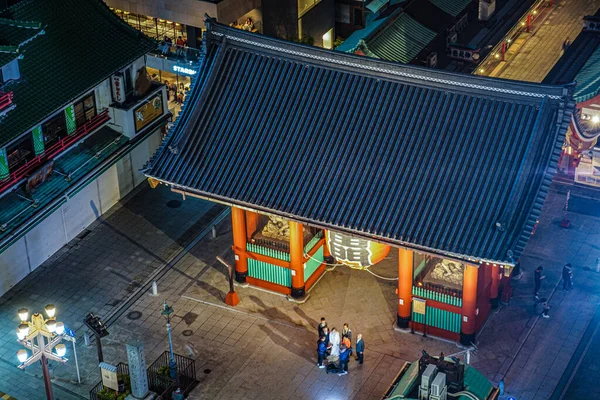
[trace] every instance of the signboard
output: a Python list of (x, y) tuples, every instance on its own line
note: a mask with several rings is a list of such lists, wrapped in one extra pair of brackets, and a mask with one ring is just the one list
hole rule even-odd
[(101, 370), (102, 382), (105, 387), (118, 391), (119, 389), (117, 373), (117, 367), (102, 361), (99, 366)]
[(52, 175), (53, 171), (54, 164), (54, 160), (50, 160), (52, 161), (46, 163), (46, 164), (36, 171), (27, 179), (25, 188), (27, 193), (31, 193), (39, 186), (43, 183)]
[(163, 109), (161, 92), (152, 97), (144, 104), (134, 110), (135, 129), (137, 133), (138, 132), (153, 121), (155, 120), (163, 114)]
[(67, 133), (70, 135), (74, 133), (77, 129), (76, 121), (75, 116), (74, 107), (72, 104), (65, 108), (65, 114)]
[(424, 315), (426, 314), (426, 300), (424, 299), (413, 297), (413, 313)]
[(197, 71), (191, 68), (183, 67), (178, 65), (174, 65), (173, 67), (173, 71), (178, 73), (182, 73), (188, 75), (194, 75), (198, 72)]
[(123, 103), (125, 100), (124, 77), (122, 73), (116, 73), (111, 78), (111, 83), (112, 87), (113, 99), (116, 103)]
[(386, 245), (364, 239), (351, 236), (327, 230), (326, 234), (328, 247), (332, 256), (338, 261), (344, 264), (355, 266), (361, 266), (365, 267), (376, 264), (384, 258), (389, 253), (390, 247)]
[(44, 139), (42, 131), (41, 126), (37, 126), (37, 127), (33, 129), (32, 134), (34, 147), (34, 151), (36, 155), (42, 154), (44, 151)]
[(479, 53), (480, 49), (474, 49), (459, 45), (455, 44), (450, 44), (449, 47), (448, 55), (450, 58), (475, 63), (479, 62), (481, 57)]
[(65, 327), (65, 334), (69, 336), (74, 338), (75, 336), (75, 332), (72, 330)]
[(6, 148), (1, 148), (0, 151), (0, 179), (5, 179), (9, 177), (8, 158), (7, 160)]

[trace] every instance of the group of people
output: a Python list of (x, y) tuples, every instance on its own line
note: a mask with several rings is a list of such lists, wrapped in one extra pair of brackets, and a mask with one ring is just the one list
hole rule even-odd
[(243, 24), (238, 24), (237, 21), (234, 21), (229, 25), (235, 28), (251, 32), (255, 30), (255, 26), (251, 18), (249, 17), (248, 17)]
[(186, 88), (184, 84), (180, 82), (179, 88), (175, 82), (171, 83), (167, 80), (164, 81), (167, 89), (167, 101), (175, 101), (177, 104), (182, 105), (185, 98), (185, 94)]
[[(356, 351), (356, 359), (361, 365), (364, 360), (364, 342), (361, 334), (358, 334), (356, 339), (355, 348), (353, 348), (352, 339), (352, 332), (347, 323), (344, 323), (342, 331), (339, 333), (335, 327), (329, 328), (326, 320), (323, 316), (318, 326), (318, 332), (319, 338), (317, 344), (317, 348), (318, 368), (327, 368), (327, 372), (337, 372), (340, 376), (348, 374), (348, 364), (351, 356), (354, 350)], [(326, 360), (328, 365), (323, 365)]]
[[(540, 298), (539, 293), (541, 286), (542, 282), (546, 277), (543, 273), (544, 268), (540, 264), (534, 272), (534, 301), (535, 299), (534, 307), (537, 311), (538, 304), (542, 303), (542, 314), (541, 314), (543, 318), (550, 318), (549, 313), (550, 307), (546, 298)], [(563, 290), (566, 292), (573, 288), (573, 275), (572, 266), (569, 262), (563, 266), (562, 274), (563, 286)]]
[[(187, 45), (187, 40), (181, 36), (178, 36), (175, 43), (175, 55), (181, 57), (185, 56)], [(169, 36), (165, 36), (161, 44), (162, 48), (161, 51), (163, 55), (168, 55), (171, 53), (171, 49), (173, 45), (173, 41)]]

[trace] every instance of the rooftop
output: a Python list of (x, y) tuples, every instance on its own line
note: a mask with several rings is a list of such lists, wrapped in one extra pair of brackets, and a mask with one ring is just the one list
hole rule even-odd
[(146, 168), (147, 176), (208, 199), (293, 219), (310, 225), (424, 251), (430, 251), (465, 260), (514, 263), (522, 251), (542, 208), (559, 156), (574, 105), (571, 86), (555, 86), (500, 80), (416, 67), (302, 45), (237, 30), (207, 20), (207, 55), (185, 109), (175, 128)]
[(101, 0), (23, 0), (15, 5), (0, 12), (0, 38), (15, 44), (32, 33), (33, 27), (15, 29), (10, 23), (28, 21), (44, 30), (44, 34), (20, 47), (19, 53), (24, 57), (19, 61), (21, 80), (11, 81), (1, 90), (13, 92), (16, 108), (7, 114), (0, 122), (0, 146), (4, 146), (32, 129), (52, 114), (68, 105), (117, 71), (123, 68), (156, 47), (155, 42), (130, 26), (113, 14)]

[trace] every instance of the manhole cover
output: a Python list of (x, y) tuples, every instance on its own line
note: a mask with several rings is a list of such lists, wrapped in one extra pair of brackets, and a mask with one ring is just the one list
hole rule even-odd
[(140, 318), (141, 318), (142, 314), (140, 311), (132, 311), (127, 314), (127, 318), (131, 320), (136, 320)]
[(183, 330), (182, 333), (183, 336), (191, 336), (193, 335), (193, 331), (188, 329), (189, 330)]
[(181, 201), (177, 200), (171, 200), (166, 203), (167, 207), (172, 208), (179, 208), (181, 205), (182, 204)]
[(203, 371), (205, 374), (209, 374), (211, 371), (211, 369), (204, 369), (204, 371)]

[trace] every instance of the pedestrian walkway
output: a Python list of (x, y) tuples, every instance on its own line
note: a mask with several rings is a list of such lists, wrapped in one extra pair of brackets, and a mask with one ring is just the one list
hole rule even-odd
[(511, 45), (504, 56), (506, 61), (484, 75), (500, 78), (536, 82), (541, 82), (563, 54), (563, 44), (567, 38), (573, 40), (581, 32), (583, 16), (592, 15), (600, 8), (600, 0), (554, 0), (553, 5), (553, 11), (544, 19), (540, 17), (540, 22), (533, 22), (531, 33), (523, 32)]

